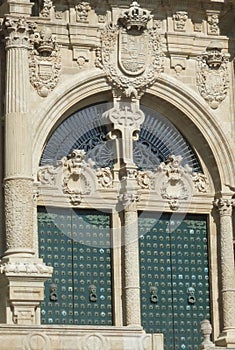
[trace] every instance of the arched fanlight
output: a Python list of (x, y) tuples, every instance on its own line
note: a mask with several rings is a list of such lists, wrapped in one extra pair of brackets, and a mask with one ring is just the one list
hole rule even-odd
[[(116, 159), (114, 146), (112, 141), (107, 141), (106, 136), (108, 129), (102, 118), (103, 113), (112, 107), (111, 103), (103, 103), (91, 106), (80, 110), (70, 116), (61, 123), (53, 133), (49, 139), (42, 155), (40, 165), (52, 164), (71, 153), (75, 149), (84, 149), (86, 152), (86, 159), (91, 158), (100, 167), (112, 166)], [(188, 164), (195, 172), (202, 171), (197, 157), (192, 148), (176, 127), (163, 116), (157, 112), (142, 105), (141, 108), (145, 114), (145, 120), (141, 127), (139, 136), (139, 140), (134, 142), (134, 159), (135, 163), (139, 169), (154, 169), (162, 162), (166, 160), (171, 154), (183, 156), (183, 164)]]

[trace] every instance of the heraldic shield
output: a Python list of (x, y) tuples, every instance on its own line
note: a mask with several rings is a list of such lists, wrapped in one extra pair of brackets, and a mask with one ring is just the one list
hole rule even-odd
[(130, 75), (135, 76), (142, 74), (146, 69), (148, 58), (149, 52), (149, 47), (148, 43), (149, 39), (147, 34), (134, 30), (127, 31), (125, 30), (119, 30), (119, 38), (118, 42), (119, 44), (118, 57), (118, 61), (120, 69), (126, 74)]
[(129, 9), (123, 11), (120, 15), (116, 23), (110, 23), (101, 30), (101, 46), (97, 49), (96, 56), (97, 54), (96, 66), (100, 67), (105, 73), (108, 79), (115, 89), (123, 92), (128, 97), (131, 93), (136, 97), (143, 93), (144, 89), (154, 83), (159, 75), (163, 70), (164, 56), (162, 46), (161, 34), (157, 25), (149, 11), (141, 8), (139, 4), (135, 1), (131, 4)]

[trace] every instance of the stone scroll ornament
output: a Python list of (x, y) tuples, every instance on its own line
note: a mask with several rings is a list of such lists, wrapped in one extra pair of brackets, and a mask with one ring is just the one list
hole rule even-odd
[(123, 93), (127, 97), (133, 97), (137, 98), (143, 94), (145, 89), (155, 82), (163, 68), (164, 57), (159, 29), (155, 24), (153, 17), (148, 10), (142, 9), (138, 3), (135, 1), (131, 4), (129, 9), (123, 11), (119, 17), (117, 23), (108, 24), (101, 32), (101, 46), (97, 50), (96, 66), (100, 67), (105, 73), (109, 82), (112, 84), (114, 91)]
[(90, 195), (96, 191), (101, 189), (113, 187), (113, 175), (111, 169), (107, 167), (103, 168), (97, 168), (91, 159), (85, 160), (86, 151), (74, 149), (68, 157), (64, 157), (54, 165), (45, 165), (40, 167), (38, 171), (38, 181), (40, 182), (41, 188), (50, 188), (61, 190), (62, 194), (67, 196), (72, 204), (76, 206), (82, 202), (83, 198)]
[(229, 55), (222, 52), (222, 47), (221, 43), (217, 42), (211, 42), (204, 53), (198, 58), (197, 84), (199, 92), (212, 109), (216, 109), (225, 98), (226, 98), (228, 90), (229, 85), (228, 62)]
[(57, 85), (59, 79), (59, 75), (61, 68), (61, 60), (58, 43), (57, 44), (55, 35), (52, 34), (49, 28), (45, 28), (39, 32), (34, 34), (31, 38), (32, 42), (32, 48), (29, 59), (30, 77), (30, 81), (33, 86), (41, 97), (46, 97)]

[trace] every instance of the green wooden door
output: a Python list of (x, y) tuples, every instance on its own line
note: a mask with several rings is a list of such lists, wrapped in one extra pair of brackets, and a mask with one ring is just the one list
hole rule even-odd
[(140, 236), (139, 240), (141, 295), (141, 302), (142, 324), (147, 333), (164, 333), (165, 350), (197, 350), (201, 342), (200, 323), (205, 318), (210, 319), (209, 283), (208, 276), (208, 255), (207, 232), (206, 216), (200, 215), (187, 215), (183, 218), (175, 214), (172, 218), (168, 214), (164, 214), (160, 217), (152, 213), (143, 213), (139, 215), (139, 232)]
[(95, 211), (52, 208), (48, 210), (39, 207), (38, 212), (39, 252), (40, 256), (48, 266), (54, 266), (53, 278), (45, 283), (45, 298), (41, 305), (41, 319), (43, 324), (68, 324), (91, 325), (112, 325), (112, 310), (111, 289), (112, 291), (110, 236), (110, 215)]

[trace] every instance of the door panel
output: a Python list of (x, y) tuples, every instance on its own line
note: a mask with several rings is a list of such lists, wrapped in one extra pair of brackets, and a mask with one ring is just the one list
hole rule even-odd
[(39, 207), (38, 214), (39, 242), (39, 249), (40, 255), (46, 264), (54, 267), (53, 278), (45, 283), (45, 300), (41, 304), (41, 311), (42, 323), (65, 324), (96, 325), (112, 325), (111, 280), (111, 260), (110, 237), (110, 216), (96, 211), (51, 208), (48, 210)]
[[(183, 218), (175, 214), (172, 220), (169, 214), (163, 214), (159, 220), (156, 215), (151, 213), (142, 213), (139, 217), (140, 272), (141, 288), (141, 301), (142, 323), (145, 330), (149, 333), (164, 333), (165, 343), (165, 349), (170, 350), (186, 349), (189, 350), (196, 350), (201, 342), (200, 323), (204, 318), (210, 318), (208, 271), (207, 238), (206, 217), (202, 215), (188, 215)], [(151, 299), (151, 292), (156, 294), (155, 298)]]

